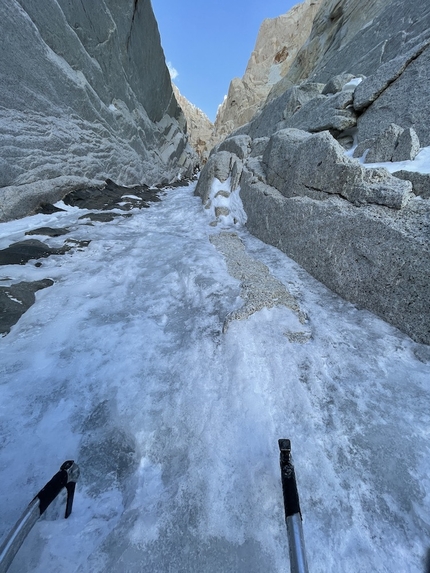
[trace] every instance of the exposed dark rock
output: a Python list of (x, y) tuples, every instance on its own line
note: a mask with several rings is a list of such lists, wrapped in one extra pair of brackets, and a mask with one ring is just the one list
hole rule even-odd
[(40, 235), (52, 237), (58, 237), (70, 233), (69, 229), (65, 228), (54, 228), (56, 229), (49, 227), (39, 227), (41, 228), (34, 229), (26, 232), (25, 234), (28, 235)]
[(90, 212), (79, 217), (79, 220), (86, 219), (90, 219), (91, 221), (100, 222), (104, 223), (113, 221), (116, 217), (130, 217), (132, 214), (126, 214), (126, 215), (118, 213), (112, 212), (100, 213), (96, 213)]
[(129, 187), (120, 186), (108, 179), (104, 188), (92, 188), (76, 190), (68, 194), (64, 199), (64, 204), (85, 209), (108, 210), (114, 209), (129, 210), (135, 207), (139, 208), (148, 207), (147, 202), (156, 202), (160, 201), (158, 190), (144, 185)]
[(35, 302), (35, 292), (53, 285), (53, 281), (48, 279), (31, 282), (22, 282), (6, 287), (0, 287), (0, 335), (5, 335), (10, 332), (11, 327), (18, 322), (21, 317)]
[(49, 203), (42, 203), (33, 211), (37, 214), (44, 214), (49, 215), (58, 212), (63, 212), (66, 210), (57, 207)]
[(29, 261), (48, 257), (51, 255), (62, 255), (69, 251), (71, 247), (69, 246), (64, 246), (58, 249), (52, 248), (37, 240), (31, 239), (12, 244), (8, 247), (6, 249), (0, 250), (0, 265), (25, 264)]

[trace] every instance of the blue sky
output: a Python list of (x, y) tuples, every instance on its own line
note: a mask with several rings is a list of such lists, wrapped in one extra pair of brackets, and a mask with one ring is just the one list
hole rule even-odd
[(232, 77), (243, 77), (250, 54), (253, 49), (261, 22), (266, 18), (285, 13), (300, 0), (208, 0), (151, 0), (158, 23), (166, 59), (178, 73), (175, 82), (184, 96), (207, 114), (210, 119), (214, 121), (217, 108), (222, 101)]

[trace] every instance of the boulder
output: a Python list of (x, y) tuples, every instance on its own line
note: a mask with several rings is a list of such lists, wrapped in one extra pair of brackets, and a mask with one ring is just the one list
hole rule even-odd
[(403, 128), (395, 124), (390, 124), (379, 136), (373, 139), (365, 140), (358, 144), (354, 152), (354, 157), (362, 157), (366, 150), (365, 163), (389, 162), (391, 161), (400, 136), (404, 132)]
[(398, 139), (397, 144), (392, 157), (393, 162), (405, 161), (414, 160), (418, 154), (420, 150), (420, 144), (418, 136), (414, 128), (406, 128), (400, 135)]
[(235, 190), (238, 186), (243, 167), (241, 160), (234, 154), (227, 151), (221, 151), (211, 155), (201, 172), (198, 182), (195, 189), (194, 194), (201, 197), (203, 203), (206, 204), (209, 199), (212, 184), (215, 178), (222, 182), (226, 182), (231, 176), (230, 190)]
[(352, 107), (353, 96), (351, 91), (346, 91), (330, 96), (319, 95), (309, 101), (304, 105), (286, 121), (284, 123), (284, 127), (291, 127), (311, 132), (317, 132), (327, 130), (334, 130), (340, 132), (355, 126), (357, 122), (357, 117)]
[(238, 136), (233, 136), (226, 139), (218, 146), (218, 151), (227, 151), (234, 154), (242, 160), (246, 159), (249, 154), (251, 150), (251, 143), (252, 141), (250, 137), (246, 135), (236, 135)]
[(342, 91), (343, 87), (355, 77), (353, 74), (345, 73), (337, 75), (330, 79), (325, 86), (322, 92), (323, 95), (335, 94)]
[(284, 129), (273, 135), (265, 151), (263, 158), (266, 168), (267, 183), (278, 189), (284, 197), (305, 196), (323, 200), (332, 194), (340, 195), (354, 205), (378, 204), (394, 209), (402, 209), (411, 197), (412, 186), (404, 182), (400, 184), (398, 179), (392, 176), (384, 169), (366, 169), (357, 161), (346, 156), (343, 149), (328, 132), (311, 135), (303, 131), (292, 129)]
[(269, 141), (269, 137), (260, 137), (262, 138), (257, 138), (251, 141), (251, 151), (250, 156), (253, 157), (257, 157), (263, 155), (265, 149)]
[(430, 266), (429, 227), (428, 212), (423, 201), (410, 202), (401, 212), (375, 206), (359, 210), (350, 203), (332, 195), (325, 201), (318, 201), (305, 196), (286, 197), (274, 188), (255, 179), (246, 169), (242, 175), (240, 196), (247, 215), (247, 227), (249, 231), (263, 241), (280, 249), (297, 262), (312, 275), (342, 297), (373, 312), (411, 336), (416, 341), (430, 345), (430, 306), (428, 302), (428, 270)]
[(358, 144), (354, 152), (354, 157), (362, 157), (367, 150), (367, 152), (364, 158), (364, 163), (394, 162), (399, 161), (414, 160), (420, 149), (420, 144), (417, 134), (413, 128), (404, 129), (396, 124), (390, 124), (379, 136), (373, 139), (367, 139)]
[(403, 180), (407, 180), (412, 183), (412, 187), (414, 194), (423, 198), (424, 199), (430, 199), (430, 173), (425, 174), (403, 170), (393, 173), (393, 177), (394, 176)]

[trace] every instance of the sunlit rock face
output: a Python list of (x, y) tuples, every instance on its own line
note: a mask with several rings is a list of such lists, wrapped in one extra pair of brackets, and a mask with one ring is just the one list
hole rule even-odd
[(198, 155), (200, 160), (204, 162), (207, 160), (212, 145), (213, 131), (214, 127), (212, 123), (203, 111), (194, 105), (186, 98), (182, 95), (176, 85), (172, 84), (174, 94), (183, 112), (187, 122), (187, 132), (189, 136), (189, 142)]
[(81, 186), (90, 180), (104, 180), (108, 177), (124, 185), (142, 183), (151, 184), (174, 179), (177, 175), (189, 172), (195, 160), (184, 133), (186, 122), (173, 94), (156, 23), (149, 0), (88, 0), (84, 3), (76, 0), (9, 0), (0, 4), (0, 33), (3, 41), (0, 56), (1, 81), (0, 86), (0, 220), (21, 216), (33, 210), (42, 198), (57, 199), (73, 188)]
[(251, 55), (243, 78), (234, 78), (230, 85), (228, 95), (219, 109), (215, 123), (215, 137), (218, 142), (237, 128), (249, 122), (266, 99), (273, 86), (285, 76), (293, 62), (297, 53), (310, 34), (313, 19), (322, 0), (307, 0), (296, 5), (287, 13), (276, 18), (264, 20), (260, 28), (254, 50)]
[(221, 181), (231, 195), (238, 191), (246, 214), (248, 230), (262, 240), (281, 249), (319, 280), (346, 299), (377, 314), (421, 343), (430, 344), (430, 322), (428, 278), (430, 271), (428, 178), (430, 169), (430, 136), (428, 87), (430, 79), (430, 5), (414, 0), (405, 3), (401, 0), (322, 0), (309, 36), (284, 78), (274, 85), (264, 104), (248, 123), (238, 128), (213, 150), (195, 190), (206, 206), (214, 199), (215, 179)]

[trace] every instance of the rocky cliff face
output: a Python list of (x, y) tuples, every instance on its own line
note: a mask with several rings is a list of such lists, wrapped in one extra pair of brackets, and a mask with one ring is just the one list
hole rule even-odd
[(176, 85), (172, 84), (174, 94), (184, 114), (187, 124), (187, 131), (189, 135), (190, 144), (197, 153), (201, 162), (205, 162), (209, 156), (209, 152), (212, 147), (212, 142), (214, 126), (205, 113), (190, 102), (180, 92)]
[(264, 20), (260, 28), (254, 50), (251, 55), (244, 76), (240, 78), (234, 78), (230, 85), (227, 97), (220, 107), (215, 123), (215, 141), (220, 141), (237, 128), (249, 122), (264, 102), (272, 87), (286, 75), (299, 50), (310, 34), (314, 17), (322, 0), (306, 0), (295, 6), (287, 13), (276, 18)]
[[(370, 168), (351, 156), (367, 154), (361, 161), (390, 162), (413, 160), (422, 147), (430, 147), (430, 136), (428, 87), (430, 78), (430, 7), (417, 0), (368, 0), (358, 3), (353, 0), (323, 0), (314, 22), (312, 33), (283, 80), (274, 89), (259, 113), (214, 149), (201, 175), (196, 191), (208, 209), (214, 210), (215, 224), (240, 219), (233, 213), (238, 188), (247, 217), (247, 228), (261, 239), (283, 250), (314, 276), (346, 299), (379, 315), (420, 342), (430, 344), (430, 304), (429, 293), (430, 259), (430, 173), (415, 173), (415, 163), (408, 164), (408, 171), (398, 171), (392, 162), (392, 175), (384, 168)], [(222, 187), (222, 211), (217, 207)]]
[(88, 0), (84, 3), (77, 0), (9, 0), (0, 4), (0, 33), (3, 41), (0, 56), (1, 81), (0, 86), (0, 220), (24, 215), (34, 209), (41, 200), (55, 201), (72, 189), (92, 182), (101, 184), (108, 177), (124, 185), (140, 183), (152, 184), (170, 180), (191, 170), (195, 159), (187, 141), (184, 116), (174, 97), (150, 0)]

